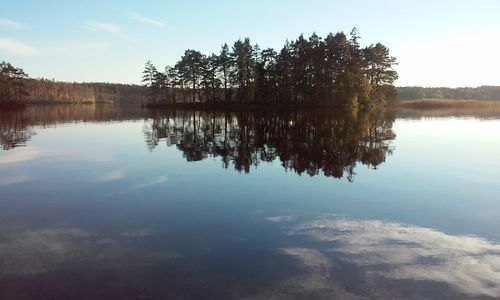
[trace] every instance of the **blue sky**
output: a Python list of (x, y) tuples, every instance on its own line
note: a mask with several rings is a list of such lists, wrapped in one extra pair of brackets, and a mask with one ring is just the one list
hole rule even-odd
[(452, 86), (500, 85), (500, 78), (497, 74), (500, 64), (497, 52), (500, 52), (500, 1), (392, 1), (326, 1), (322, 0), (298, 1), (271, 0), (238, 1), (93, 1), (42, 1), (2, 0), (0, 15), (0, 60), (6, 60), (25, 69), (32, 77), (42, 77), (68, 81), (97, 81), (138, 83), (145, 61), (149, 59), (159, 67), (175, 63), (186, 48), (217, 53), (224, 41), (231, 45), (238, 38), (248, 37), (262, 47), (280, 48), (287, 38), (292, 40), (302, 33), (309, 36), (313, 31), (324, 37), (329, 32), (348, 31), (355, 26), (359, 29), (363, 46), (380, 41), (389, 47), (393, 55), (398, 58), (399, 85)]

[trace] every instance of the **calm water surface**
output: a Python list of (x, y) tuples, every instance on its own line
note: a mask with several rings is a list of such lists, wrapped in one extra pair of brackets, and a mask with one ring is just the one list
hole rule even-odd
[(24, 112), (1, 113), (0, 188), (0, 299), (322, 299), (479, 298), (500, 298), (500, 119), (493, 114), (432, 114), (409, 112), (334, 115), (326, 112), (264, 113), (238, 113), (171, 111), (159, 113), (90, 106), (33, 107)]

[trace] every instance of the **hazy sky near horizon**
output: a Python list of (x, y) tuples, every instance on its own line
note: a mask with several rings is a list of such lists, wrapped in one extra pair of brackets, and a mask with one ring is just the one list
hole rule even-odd
[(380, 41), (391, 49), (391, 54), (397, 57), (399, 64), (396, 68), (400, 77), (396, 85), (443, 86), (463, 86), (500, 85), (500, 77), (496, 74), (500, 67), (499, 53), (500, 49), (500, 1), (490, 0), (465, 1), (461, 0), (381, 1), (337, 1), (329, 0), (291, 1), (277, 0), (232, 1), (228, 0), (198, 1), (52, 1), (2, 0), (0, 15), (0, 58), (22, 68), (32, 77), (41, 77), (66, 81), (95, 81), (139, 83), (145, 61), (150, 60), (159, 67), (174, 64), (186, 49), (196, 49), (206, 53), (217, 52), (225, 41), (230, 45), (239, 38), (248, 37), (263, 48), (272, 47), (279, 50), (287, 39), (294, 39), (302, 33), (308, 36), (314, 32), (323, 37), (330, 32), (344, 31), (349, 32), (353, 26), (358, 28), (363, 46)]

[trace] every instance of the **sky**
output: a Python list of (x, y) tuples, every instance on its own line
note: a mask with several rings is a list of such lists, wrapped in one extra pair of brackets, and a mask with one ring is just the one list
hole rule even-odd
[(382, 1), (346, 1), (324, 0), (295, 1), (273, 0), (233, 1), (229, 0), (181, 1), (106, 1), (102, 0), (70, 1), (44, 1), (2, 0), (0, 15), (0, 59), (22, 68), (33, 78), (40, 77), (64, 81), (93, 82), (140, 83), (141, 72), (146, 61), (150, 60), (159, 68), (174, 64), (186, 49), (195, 49), (207, 53), (218, 52), (223, 43), (232, 44), (236, 39), (248, 37), (263, 48), (272, 47), (279, 50), (286, 40), (295, 39), (302, 33), (308, 36), (314, 32), (323, 37), (332, 32), (343, 31), (347, 33), (355, 26), (360, 32), (362, 47), (380, 41), (391, 49), (391, 54), (397, 58), (399, 78), (396, 84), (400, 86), (446, 86), (450, 87), (492, 85), (500, 85), (500, 58), (500, 1), (492, 0), (464, 1), (460, 0)]

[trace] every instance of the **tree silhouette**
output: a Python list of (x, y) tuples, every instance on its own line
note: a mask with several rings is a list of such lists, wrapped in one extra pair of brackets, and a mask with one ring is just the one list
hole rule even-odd
[(376, 86), (387, 84), (391, 84), (398, 78), (397, 72), (391, 68), (396, 64), (396, 58), (389, 55), (389, 49), (385, 46), (379, 43), (368, 47), (364, 49), (364, 54), (366, 61), (366, 70), (365, 72), (370, 82)]
[(287, 41), (279, 52), (269, 49), (261, 49), (257, 44), (251, 45), (249, 38), (241, 39), (235, 41), (231, 50), (226, 43), (222, 47), (219, 55), (206, 56), (195, 50), (188, 49), (174, 67), (175, 73), (179, 80), (171, 86), (172, 98), (176, 98), (175, 94), (180, 92), (180, 102), (187, 102), (184, 92), (184, 86), (191, 86), (191, 102), (221, 103), (235, 101), (242, 104), (255, 103), (275, 103), (312, 106), (317, 105), (333, 105), (347, 107), (370, 107), (377, 104), (383, 104), (394, 96), (393, 82), (397, 79), (397, 74), (392, 67), (396, 64), (395, 58), (390, 56), (388, 48), (380, 43), (363, 48), (360, 46), (358, 30), (354, 28), (348, 36), (342, 32), (328, 34), (324, 40), (314, 32), (308, 39), (301, 34), (295, 41)]
[(239, 40), (234, 43), (232, 55), (234, 63), (234, 68), (232, 74), (232, 80), (237, 89), (238, 100), (241, 102), (248, 102), (251, 98), (251, 85), (253, 81), (254, 70), (255, 64), (254, 55), (254, 51), (249, 39), (248, 37), (243, 41)]
[(221, 81), (218, 77), (218, 60), (217, 55), (213, 54), (210, 56), (202, 56), (201, 73), (202, 78), (201, 83), (205, 93), (205, 97), (207, 100), (207, 102), (214, 102), (217, 100), (216, 97), (217, 91), (221, 85)]
[(16, 100), (18, 101), (22, 99), (22, 97), (29, 95), (28, 91), (26, 87), (25, 82), (28, 76), (22, 69), (14, 67), (9, 63), (2, 61), (0, 64), (0, 100)]
[(181, 58), (177, 65), (179, 69), (179, 73), (186, 83), (191, 85), (192, 102), (196, 102), (196, 96), (197, 88), (201, 75), (203, 60), (203, 55), (199, 51), (188, 49)]
[(224, 88), (224, 100), (228, 101), (229, 97), (228, 91), (229, 83), (229, 77), (231, 70), (233, 61), (232, 60), (228, 44), (224, 44), (221, 49), (219, 56), (216, 56), (216, 64), (219, 69), (219, 72), (221, 72), (222, 81)]

